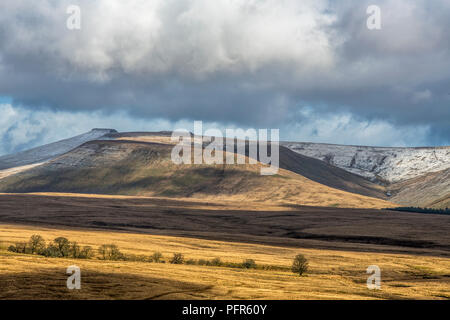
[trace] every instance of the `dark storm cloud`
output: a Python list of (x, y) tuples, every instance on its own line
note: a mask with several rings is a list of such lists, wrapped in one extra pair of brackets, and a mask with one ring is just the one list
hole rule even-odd
[[(450, 143), (450, 35), (450, 2), (443, 0), (323, 1), (127, 1), (43, 1), (34, 3), (18, 0), (3, 0), (0, 15), (0, 95), (11, 96), (15, 105), (22, 105), (31, 110), (47, 108), (72, 112), (104, 111), (108, 113), (124, 111), (138, 118), (162, 118), (170, 120), (193, 119), (249, 126), (292, 128), (293, 124), (307, 125), (311, 117), (332, 119), (334, 115), (350, 114), (357, 121), (370, 124), (382, 121), (399, 128), (430, 127), (426, 132), (429, 143)], [(82, 10), (82, 30), (69, 32), (66, 27), (66, 9), (68, 4), (79, 4)], [(366, 29), (366, 9), (369, 4), (379, 5), (382, 13), (382, 30), (373, 31)], [(308, 107), (310, 117), (301, 112)]]

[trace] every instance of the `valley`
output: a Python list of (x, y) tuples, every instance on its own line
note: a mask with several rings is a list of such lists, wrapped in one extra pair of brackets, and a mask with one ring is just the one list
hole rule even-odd
[[(118, 132), (112, 129), (94, 129), (88, 133), (16, 154), (0, 157), (0, 299), (402, 299), (450, 299), (450, 216), (388, 210), (400, 206), (444, 208), (449, 205), (448, 152), (446, 148), (410, 150), (382, 148), (283, 143), (279, 150), (279, 170), (275, 176), (260, 175), (262, 162), (250, 163), (248, 149), (244, 153), (245, 163), (240, 165), (208, 164), (174, 164), (171, 160), (171, 132)], [(11, 246), (26, 242), (33, 235), (40, 235), (49, 243), (60, 236), (81, 245), (94, 247), (94, 255), (87, 259), (52, 257), (9, 250)], [(83, 275), (82, 290), (70, 291), (65, 287), (65, 268), (70, 265), (80, 266)], [(100, 260), (98, 248), (104, 244), (117, 246), (124, 254), (142, 258), (134, 259)], [(366, 268), (376, 264), (382, 271), (382, 290), (368, 290)], [(310, 270), (302, 277), (291, 272), (292, 259), (299, 253), (307, 258)], [(170, 257), (178, 252), (186, 259), (180, 264), (170, 264)], [(149, 257), (160, 251), (163, 263), (150, 262)], [(245, 259), (254, 261), (255, 267), (241, 268)], [(215, 265), (198, 261), (223, 261)], [(434, 153), (437, 159), (428, 163)]]
[[(358, 300), (377, 299), (450, 299), (450, 259), (437, 256), (405, 253), (363, 252), (341, 250), (315, 249), (281, 245), (268, 245), (236, 241), (232, 242), (184, 237), (60, 227), (27, 226), (1, 223), (0, 229), (0, 299), (56, 299), (60, 300), (93, 299), (133, 299), (144, 300), (165, 299), (303, 299), (354, 299)], [(252, 269), (239, 269), (214, 266), (126, 261), (107, 261), (94, 259), (47, 258), (42, 256), (11, 253), (3, 249), (12, 241), (26, 241), (32, 234), (41, 234), (47, 241), (63, 236), (80, 244), (97, 247), (104, 243), (115, 243), (125, 253), (149, 256), (157, 251), (162, 253), (162, 259), (167, 261), (174, 253), (179, 252), (187, 259), (220, 259), (227, 262), (240, 262), (244, 259), (254, 259), (257, 266), (272, 265), (276, 270)], [(374, 264), (380, 266), (382, 273), (381, 290), (369, 290), (366, 286), (366, 267)], [(66, 268), (70, 265), (78, 265), (81, 270), (81, 290), (67, 290), (66, 285)], [(293, 257), (299, 253), (304, 254), (309, 262), (309, 271), (306, 276), (300, 277), (289, 270)]]

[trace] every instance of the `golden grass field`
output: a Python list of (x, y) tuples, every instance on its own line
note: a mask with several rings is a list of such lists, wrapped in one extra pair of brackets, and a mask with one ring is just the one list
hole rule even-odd
[[(192, 238), (91, 230), (25, 226), (14, 224), (1, 224), (0, 229), (0, 299), (289, 299), (450, 299), (450, 259), (436, 256), (313, 249), (197, 239)], [(47, 258), (41, 256), (10, 253), (5, 249), (9, 244), (19, 241), (27, 241), (32, 234), (41, 234), (47, 242), (61, 235), (82, 245), (98, 246), (107, 243), (114, 243), (125, 253), (150, 255), (156, 251), (161, 251), (166, 259), (176, 252), (182, 252), (186, 259), (209, 259), (218, 257), (227, 262), (240, 262), (244, 259), (254, 259), (258, 265), (269, 265), (285, 267), (282, 271), (251, 269), (237, 269), (221, 267), (190, 265), (176, 265), (159, 263)], [(66, 288), (66, 268), (71, 265), (80, 266), (82, 274), (82, 289), (71, 291)], [(366, 286), (366, 268), (370, 265), (379, 265), (382, 273), (381, 290), (369, 290)], [(306, 276), (300, 277), (288, 271), (294, 256), (299, 253), (304, 254), (309, 261), (310, 269)]]

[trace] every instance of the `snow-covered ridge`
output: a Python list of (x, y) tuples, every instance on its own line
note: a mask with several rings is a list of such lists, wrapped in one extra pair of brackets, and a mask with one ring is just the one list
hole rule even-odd
[[(321, 160), (348, 171), (378, 182), (395, 183), (433, 172), (441, 171), (450, 168), (450, 147), (397, 148), (383, 147), (353, 146), (297, 142), (281, 142), (282, 145), (300, 154)], [(89, 132), (70, 138), (14, 154), (0, 157), (0, 171), (4, 172), (8, 169), (20, 167), (24, 169), (29, 165), (39, 164), (53, 159), (76, 148), (85, 143), (94, 140), (116, 140), (117, 131), (113, 129), (94, 129)], [(124, 137), (137, 135), (139, 133), (123, 133)], [(13, 171), (9, 170), (8, 175)]]
[(113, 129), (92, 129), (91, 131), (71, 138), (59, 141), (38, 147), (10, 155), (0, 157), (0, 170), (4, 170), (10, 168), (24, 166), (32, 164), (44, 162), (50, 160), (71, 150), (89, 141), (96, 140), (102, 138), (104, 135), (118, 132)]
[(375, 181), (393, 183), (402, 181), (432, 172), (436, 172), (450, 168), (450, 147), (397, 148), (393, 147), (381, 147), (353, 146), (311, 143), (289, 142), (284, 142), (281, 144), (296, 152), (306, 156), (318, 159), (353, 173), (357, 174)]

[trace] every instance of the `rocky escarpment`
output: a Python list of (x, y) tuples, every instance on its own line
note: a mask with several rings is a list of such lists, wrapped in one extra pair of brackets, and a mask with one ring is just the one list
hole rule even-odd
[(381, 184), (388, 184), (395, 183), (418, 177), (422, 175), (434, 172), (438, 172), (450, 168), (450, 147), (399, 148), (337, 145), (325, 144), (288, 142), (283, 145), (300, 154), (324, 161), (330, 164), (359, 175)]

